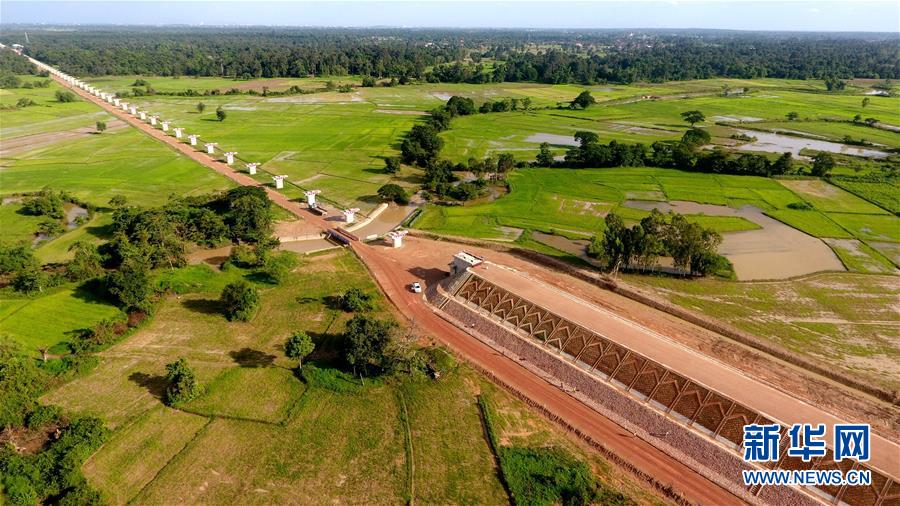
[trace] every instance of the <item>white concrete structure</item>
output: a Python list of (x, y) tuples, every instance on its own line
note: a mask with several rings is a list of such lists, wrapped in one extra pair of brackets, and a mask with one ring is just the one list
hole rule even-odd
[(150, 123), (152, 126), (156, 126), (159, 116), (155, 115), (152, 115), (149, 117)]
[(111, 104), (116, 100), (111, 94), (108, 94), (107, 97), (107, 102)]
[(226, 163), (230, 165), (234, 163), (234, 155), (239, 154), (236, 152), (225, 152), (224, 154), (226, 162)]
[(184, 129), (184, 128), (174, 128), (173, 130), (176, 138), (181, 140)]
[(121, 102), (121, 106), (124, 112), (128, 110), (128, 103), (126, 102)]
[(255, 175), (257, 172), (257, 167), (261, 164), (257, 163), (247, 163), (246, 166), (247, 170), (250, 175)]
[(141, 120), (146, 121), (147, 119), (147, 113), (144, 111), (140, 111), (139, 115)]
[(117, 107), (121, 106), (120, 105), (121, 100), (118, 98), (113, 98), (113, 104)]
[(213, 154), (214, 152), (215, 146), (217, 146), (217, 143), (206, 143), (205, 145), (208, 154)]
[(351, 208), (341, 211), (344, 215), (346, 224), (352, 224), (355, 220), (355, 214), (360, 210), (357, 208)]
[(397, 230), (389, 232), (385, 235), (389, 240), (394, 248), (400, 248), (402, 245), (402, 240), (408, 233), (408, 231), (402, 230)]
[(307, 199), (308, 206), (311, 208), (317, 208), (317, 195), (321, 193), (321, 190), (310, 190), (304, 192)]
[(483, 259), (463, 251), (461, 251), (454, 256), (452, 261), (449, 265), (451, 275), (454, 275), (465, 270), (466, 269), (478, 265), (483, 262)]
[(168, 131), (169, 129), (170, 122), (168, 121), (163, 121), (162, 120), (161, 125), (163, 131)]
[(137, 107), (133, 105), (130, 108), (130, 112), (131, 114), (136, 116), (137, 114)]
[(198, 135), (189, 135), (188, 137), (191, 146), (197, 146), (197, 142), (199, 137)]
[(276, 189), (282, 189), (284, 186), (284, 181), (289, 176), (285, 175), (276, 175), (271, 178), (274, 180)]

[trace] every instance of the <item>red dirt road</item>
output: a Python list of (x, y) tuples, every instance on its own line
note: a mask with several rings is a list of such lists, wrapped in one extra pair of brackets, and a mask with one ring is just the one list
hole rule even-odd
[(723, 505), (744, 503), (740, 499), (644, 441), (534, 374), (516, 362), (500, 354), (485, 344), (473, 338), (437, 315), (425, 304), (421, 295), (410, 292), (407, 287), (417, 278), (402, 265), (378, 252), (376, 247), (354, 243), (353, 248), (369, 269), (391, 301), (422, 330), (435, 337), (477, 366), (489, 371), (504, 383), (511, 385), (521, 394), (554, 413), (578, 430), (603, 444), (606, 448), (665, 485), (669, 485), (691, 503)]
[[(425, 332), (436, 337), (473, 364), (490, 371), (500, 380), (513, 387), (521, 394), (563, 419), (571, 426), (603, 444), (606, 448), (662, 484), (668, 485), (690, 503), (716, 505), (743, 504), (737, 497), (694, 471), (689, 467), (628, 432), (618, 425), (529, 371), (514, 361), (496, 352), (438, 316), (425, 303), (422, 296), (408, 291), (406, 286), (417, 278), (395, 260), (379, 252), (377, 248), (354, 241), (351, 246), (368, 268), (388, 297), (404, 315)], [(78, 88), (70, 87), (82, 97), (94, 103), (110, 113), (203, 165), (208, 167), (241, 185), (261, 186), (257, 181), (162, 131)], [(316, 225), (325, 230), (332, 228), (325, 220), (304, 210), (302, 206), (273, 189), (264, 187), (272, 201), (295, 215)], [(63, 86), (69, 86), (63, 80), (57, 79)]]

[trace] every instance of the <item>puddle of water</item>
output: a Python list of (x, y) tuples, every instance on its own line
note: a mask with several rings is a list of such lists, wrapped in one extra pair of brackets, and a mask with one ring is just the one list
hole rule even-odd
[(87, 219), (88, 215), (89, 215), (87, 209), (73, 204), (66, 206), (66, 229), (71, 230), (77, 228), (78, 224), (78, 219), (81, 218)]
[(754, 117), (746, 116), (714, 116), (711, 118), (717, 121), (728, 122), (754, 122), (763, 121), (763, 118)]
[(796, 137), (766, 132), (739, 130), (740, 133), (756, 138), (756, 141), (739, 146), (738, 149), (749, 151), (760, 151), (774, 153), (790, 152), (796, 156), (800, 155), (801, 150), (808, 149), (833, 153), (873, 158), (886, 158), (888, 154), (878, 150), (846, 145), (828, 141)]
[(539, 144), (546, 142), (550, 144), (570, 146), (580, 146), (579, 142), (575, 140), (573, 136), (569, 136), (556, 134), (542, 133), (534, 133), (524, 140), (526, 142)]

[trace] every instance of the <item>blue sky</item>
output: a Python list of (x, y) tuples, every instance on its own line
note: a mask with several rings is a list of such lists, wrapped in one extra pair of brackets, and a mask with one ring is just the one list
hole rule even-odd
[(181, 1), (152, 2), (140, 1), (101, 2), (79, 1), (0, 1), (0, 19), (4, 23), (91, 24), (144, 24), (323, 26), (492, 27), (501, 28), (709, 28), (757, 30), (822, 31), (872, 31), (900, 33), (900, 1), (716, 1), (559, 1), (415, 1), (304, 2), (300, 1), (225, 2)]

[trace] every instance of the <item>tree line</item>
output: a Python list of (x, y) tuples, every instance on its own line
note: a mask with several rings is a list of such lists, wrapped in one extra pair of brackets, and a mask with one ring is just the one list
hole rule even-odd
[[(565, 31), (352, 29), (224, 28), (116, 28), (84, 27), (61, 31), (44, 28), (28, 28), (31, 41), (26, 49), (31, 55), (77, 75), (122, 75), (127, 74), (261, 77), (302, 77), (310, 75), (356, 75), (442, 82), (480, 83), (510, 81), (531, 81), (547, 83), (581, 83), (685, 80), (718, 77), (751, 78), (832, 79), (856, 77), (900, 78), (900, 43), (889, 34), (831, 34), (759, 33), (719, 31), (641, 31), (597, 30)], [(20, 29), (12, 29), (0, 38), (5, 43), (19, 42), (23, 38)]]

